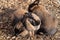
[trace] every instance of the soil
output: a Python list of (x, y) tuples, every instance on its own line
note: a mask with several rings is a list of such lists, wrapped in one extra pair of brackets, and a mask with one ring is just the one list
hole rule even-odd
[[(5, 13), (6, 8), (10, 9), (14, 9), (12, 11), (19, 8), (22, 9), (29, 11), (28, 10), (29, 5), (35, 1), (36, 0), (0, 0), (0, 14), (5, 14), (2, 16), (0, 15), (0, 40), (29, 40), (27, 35), (24, 37), (20, 36), (19, 33), (16, 37), (14, 34), (15, 34), (14, 29), (14, 27), (12, 27), (13, 17), (9, 12), (11, 11), (9, 11)], [(58, 29), (57, 33), (53, 36), (52, 37), (48, 36), (45, 35), (41, 33), (41, 35), (39, 34), (38, 36), (37, 34), (35, 35), (33, 40), (60, 40), (60, 0), (40, 0), (40, 4), (45, 6), (48, 11), (52, 13), (52, 15), (56, 16), (58, 20), (58, 24), (57, 29)], [(5, 19), (4, 20), (4, 18), (5, 18)]]

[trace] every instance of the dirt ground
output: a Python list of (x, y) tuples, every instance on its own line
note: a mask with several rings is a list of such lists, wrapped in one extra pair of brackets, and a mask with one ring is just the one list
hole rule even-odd
[[(60, 0), (40, 0), (40, 4), (45, 6), (47, 10), (53, 14), (53, 15), (57, 17), (58, 21), (58, 27), (57, 25), (58, 30), (56, 34), (52, 37), (48, 36), (43, 35), (45, 34), (39, 35), (35, 35), (34, 40), (60, 40)], [(13, 33), (15, 32), (10, 30), (13, 30), (13, 28), (11, 28), (12, 19), (9, 19), (8, 15), (9, 17), (9, 14), (6, 15), (8, 16), (3, 16), (7, 18), (8, 19), (3, 20), (0, 16), (0, 27), (2, 26), (1, 25), (6, 28), (8, 27), (8, 30), (2, 28), (3, 29), (0, 28), (0, 40), (30, 40), (26, 38), (28, 37), (26, 36), (27, 37), (22, 37), (18, 35), (16, 36), (15, 37)], [(3, 11), (4, 9), (3, 8), (16, 9), (18, 8), (28, 10), (29, 5), (35, 1), (36, 0), (0, 0), (0, 12), (5, 12)], [(6, 22), (7, 20), (7, 23), (3, 24), (1, 24), (1, 21)], [(11, 17), (11, 16), (10, 15), (10, 17)], [(10, 22), (10, 20), (11, 20), (11, 21)], [(10, 28), (12, 29), (9, 29)], [(13, 36), (12, 37), (12, 35), (13, 35)]]

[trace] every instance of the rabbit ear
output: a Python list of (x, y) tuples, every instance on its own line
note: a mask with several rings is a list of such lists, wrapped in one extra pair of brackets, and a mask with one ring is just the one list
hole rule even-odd
[(36, 14), (32, 13), (32, 16), (37, 23), (38, 21), (38, 25), (34, 27), (36, 27), (36, 31), (37, 30), (41, 27), (39, 27), (41, 24), (41, 20)]
[(32, 15), (33, 19), (37, 21), (42, 21), (40, 19), (36, 14), (32, 13)]
[(34, 26), (28, 21), (28, 17), (26, 20), (26, 28), (29, 30), (35, 30)]
[[(28, 30), (38, 30), (40, 28), (41, 22), (40, 18), (36, 15), (34, 14), (32, 14), (32, 16), (36, 22), (40, 22), (36, 25), (33, 25), (31, 22), (30, 18), (27, 18), (26, 21), (26, 26)], [(32, 18), (32, 20), (33, 20), (33, 19)], [(29, 20), (30, 20), (30, 21), (29, 22)]]

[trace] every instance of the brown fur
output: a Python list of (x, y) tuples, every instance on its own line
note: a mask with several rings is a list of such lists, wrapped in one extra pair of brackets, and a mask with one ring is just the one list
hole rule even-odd
[(27, 11), (23, 9), (17, 9), (14, 13), (15, 17), (17, 17), (19, 19), (23, 17), (23, 14), (24, 16)]
[(32, 38), (30, 39), (34, 38), (34, 33), (40, 28), (41, 22), (40, 18), (35, 14), (33, 13), (29, 14), (29, 12), (26, 16), (25, 14), (25, 18), (23, 20), (24, 22), (23, 23), (25, 24), (25, 28), (28, 30), (29, 38)]
[(19, 29), (23, 30), (23, 26), (22, 22), (19, 21), (16, 25), (15, 24), (16, 29), (21, 30)]
[[(51, 35), (55, 33), (57, 28), (58, 22), (56, 18), (50, 13), (49, 14), (49, 10), (48, 12), (45, 7), (41, 5), (39, 5), (34, 7), (32, 9), (30, 9), (40, 17), (42, 23), (41, 28), (45, 28), (44, 29), (47, 33), (48, 34), (52, 34)], [(51, 32), (52, 32), (53, 33), (51, 33)]]
[(15, 25), (16, 24), (23, 19), (23, 17), (27, 11), (23, 9), (20, 9), (20, 8), (14, 11), (16, 12), (13, 13), (14, 19), (12, 24), (13, 24), (14, 27)]
[[(24, 26), (23, 26), (22, 22), (19, 21), (18, 23), (15, 25), (15, 33), (17, 32), (19, 36), (20, 35), (20, 36), (25, 37), (28, 34), (28, 31), (24, 28)], [(18, 31), (18, 32), (17, 31)]]

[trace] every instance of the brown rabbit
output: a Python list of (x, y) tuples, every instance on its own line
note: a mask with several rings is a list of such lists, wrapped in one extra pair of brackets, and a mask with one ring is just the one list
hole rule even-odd
[(23, 9), (19, 9), (21, 8), (18, 9), (13, 13), (14, 17), (13, 26), (20, 21), (21, 21), (21, 20), (27, 11)]
[(43, 30), (46, 34), (47, 35), (51, 35), (55, 34), (57, 30), (58, 20), (55, 18), (57, 17), (55, 17), (48, 11), (46, 9), (43, 5), (37, 5), (31, 8), (32, 13), (33, 12), (40, 17), (41, 21), (41, 25), (40, 30), (40, 32), (42, 28), (42, 32)]

